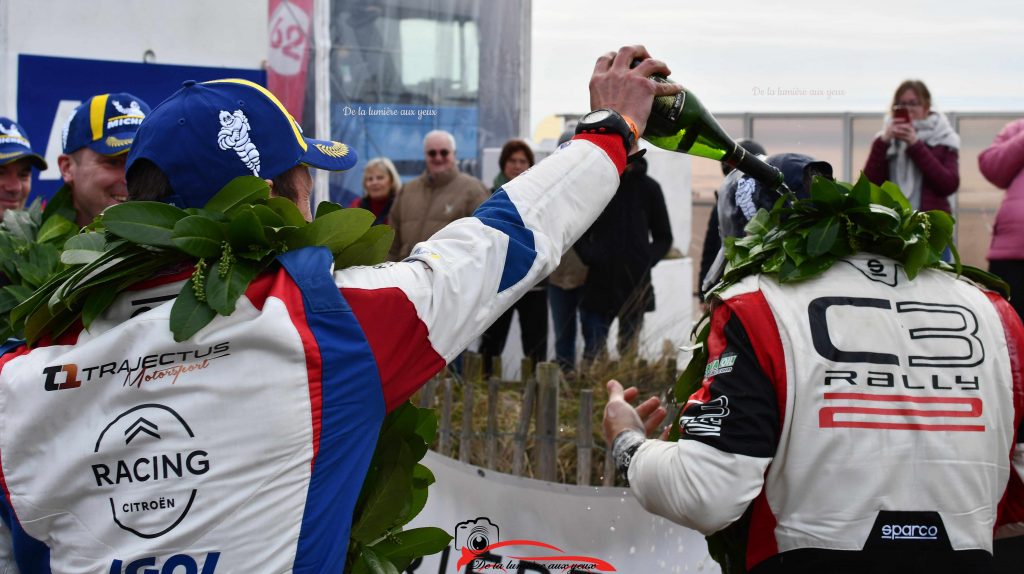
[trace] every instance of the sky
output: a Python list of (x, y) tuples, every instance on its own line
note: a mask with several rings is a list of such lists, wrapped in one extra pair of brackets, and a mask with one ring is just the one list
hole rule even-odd
[(885, 111), (899, 82), (907, 78), (921, 78), (931, 90), (934, 109), (945, 111), (1024, 111), (1024, 3), (1020, 0), (923, 1), (911, 0), (861, 0), (854, 2), (794, 0), (760, 1), (744, 0), (676, 1), (532, 0), (531, 134), (544, 117), (557, 113), (577, 113), (589, 110), (587, 84), (597, 56), (627, 44), (643, 43), (654, 57), (664, 60), (672, 71), (672, 78), (694, 92), (711, 112), (808, 112)]

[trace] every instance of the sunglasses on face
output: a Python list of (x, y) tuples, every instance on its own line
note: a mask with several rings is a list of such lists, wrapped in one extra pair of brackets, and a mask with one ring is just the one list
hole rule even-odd
[(447, 149), (435, 150), (437, 149), (432, 149), (427, 151), (427, 155), (432, 158), (436, 158), (439, 153), (442, 158), (448, 157), (451, 152)]

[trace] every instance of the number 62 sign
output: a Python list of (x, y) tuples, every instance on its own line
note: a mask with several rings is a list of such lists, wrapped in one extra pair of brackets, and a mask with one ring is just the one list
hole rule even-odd
[(304, 71), (310, 26), (309, 11), (313, 2), (308, 0), (303, 2), (293, 2), (286, 0), (281, 0), (271, 12), (269, 23), (269, 42), (268, 65), (277, 74), (291, 76)]

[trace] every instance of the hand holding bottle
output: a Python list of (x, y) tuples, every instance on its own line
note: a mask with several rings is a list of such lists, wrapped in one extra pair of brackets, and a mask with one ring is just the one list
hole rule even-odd
[[(645, 130), (654, 97), (674, 95), (682, 89), (680, 85), (655, 82), (648, 77), (652, 75), (667, 75), (671, 72), (663, 62), (652, 59), (646, 49), (641, 45), (623, 47), (616, 53), (610, 52), (598, 58), (589, 86), (591, 109), (608, 108), (632, 119), (641, 133)], [(631, 69), (630, 64), (636, 59), (642, 60), (640, 64)]]

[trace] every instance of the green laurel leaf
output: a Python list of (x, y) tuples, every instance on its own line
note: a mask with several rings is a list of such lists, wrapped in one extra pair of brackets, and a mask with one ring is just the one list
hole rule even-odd
[(200, 215), (190, 215), (181, 219), (175, 224), (171, 241), (174, 246), (191, 256), (199, 258), (207, 258), (216, 257), (221, 251), (221, 245), (226, 237), (224, 227), (220, 224)]
[(171, 248), (175, 247), (172, 238), (176, 223), (188, 215), (183, 210), (165, 203), (140, 201), (123, 203), (109, 207), (102, 215), (103, 224), (108, 231), (133, 243)]

